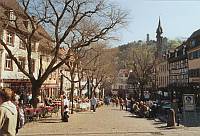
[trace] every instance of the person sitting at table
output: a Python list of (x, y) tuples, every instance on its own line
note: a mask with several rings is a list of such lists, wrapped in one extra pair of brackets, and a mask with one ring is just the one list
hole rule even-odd
[(54, 104), (50, 101), (49, 100), (46, 96), (44, 99), (44, 102), (47, 107), (48, 106), (54, 106)]
[(69, 114), (69, 109), (67, 105), (64, 106), (63, 116), (62, 120), (65, 122), (68, 122)]

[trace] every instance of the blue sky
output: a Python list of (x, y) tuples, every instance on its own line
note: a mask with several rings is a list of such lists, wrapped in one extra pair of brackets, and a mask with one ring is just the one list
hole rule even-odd
[(159, 15), (161, 19), (161, 23), (163, 30), (163, 36), (170, 38), (168, 39), (182, 38), (182, 37), (186, 38), (190, 36), (193, 32), (199, 29), (200, 29), (200, 0), (110, 0), (113, 2), (118, 5), (123, 9), (127, 11), (128, 11), (129, 15), (128, 19), (129, 23), (125, 28), (121, 30), (117, 33), (118, 37), (120, 37), (120, 41), (114, 42), (113, 41), (114, 46), (125, 44), (132, 41), (136, 40), (145, 40), (146, 38), (146, 34), (149, 33), (150, 35), (150, 39), (155, 39), (156, 34), (156, 30), (158, 23)]

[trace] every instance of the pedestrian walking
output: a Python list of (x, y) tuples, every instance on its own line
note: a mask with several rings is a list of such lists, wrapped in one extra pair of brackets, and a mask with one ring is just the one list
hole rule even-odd
[(18, 115), (18, 125), (17, 123), (18, 129), (22, 128), (25, 124), (25, 114), (24, 110), (23, 105), (22, 103), (19, 103), (17, 107)]
[(128, 108), (128, 100), (129, 99), (125, 98), (124, 102), (126, 110), (127, 112)]
[(132, 97), (130, 101), (130, 111), (132, 114), (133, 110), (134, 98)]
[(123, 110), (124, 101), (123, 98), (120, 98), (119, 100), (120, 106), (120, 110)]
[(14, 92), (9, 88), (5, 88), (5, 89), (0, 90), (0, 136), (14, 136), (16, 135), (17, 125), (17, 117), (18, 115), (16, 106), (10, 101), (12, 101), (14, 96)]
[(94, 113), (96, 111), (97, 99), (94, 97), (96, 96), (93, 96), (90, 101), (91, 102), (91, 106), (93, 110)]
[(116, 107), (118, 107), (119, 101), (118, 97), (116, 97), (115, 100)]
[(115, 102), (115, 98), (111, 98), (112, 105), (114, 108)]

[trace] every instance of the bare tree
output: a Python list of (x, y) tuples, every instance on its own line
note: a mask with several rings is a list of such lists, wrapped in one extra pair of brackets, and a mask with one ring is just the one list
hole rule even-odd
[(146, 85), (147, 87), (149, 83), (152, 82), (152, 73), (154, 66), (155, 60), (154, 55), (155, 51), (154, 48), (145, 44), (142, 45), (134, 46), (130, 52), (129, 53), (129, 62), (128, 66), (131, 70), (132, 68), (133, 73), (132, 73), (135, 78), (131, 80), (136, 80), (131, 82), (138, 84), (136, 85), (139, 85), (140, 90), (141, 94), (140, 99), (143, 100), (144, 100), (144, 88)]
[[(15, 2), (14, 11), (16, 17), (12, 20), (5, 14), (1, 16), (1, 32), (10, 28), (14, 29), (16, 34), (26, 47), (26, 57), (28, 64), (28, 68), (27, 70), (23, 68), (18, 59), (3, 39), (0, 39), (1, 44), (7, 52), (10, 57), (15, 63), (20, 70), (22, 72), (29, 78), (32, 85), (33, 106), (36, 107), (37, 103), (36, 97), (39, 95), (39, 91), (44, 81), (48, 78), (49, 74), (53, 72), (69, 60), (70, 56), (69, 50), (73, 52), (77, 49), (88, 46), (92, 43), (102, 40), (106, 40), (110, 38), (109, 33), (118, 28), (125, 23), (126, 18), (127, 14), (107, 3), (103, 0), (36, 0), (19, 0), (20, 6)], [(41, 61), (40, 65), (39, 74), (35, 77), (32, 66), (32, 57), (33, 53), (32, 46), (35, 41), (40, 43), (44, 50), (48, 50), (52, 58), (45, 70), (42, 70), (42, 55), (40, 59)], [(58, 59), (59, 57), (59, 52), (61, 47), (66, 47), (70, 49), (62, 53), (62, 59)], [(9, 7), (9, 2), (12, 0), (4, 0), (0, 4), (4, 7)], [(50, 33), (53, 35), (50, 38), (44, 28)]]
[[(71, 113), (73, 114), (73, 109), (74, 97), (75, 83), (78, 83), (79, 85), (79, 89), (81, 85), (80, 85), (84, 75), (83, 74), (81, 66), (80, 68), (81, 60), (85, 55), (86, 53), (86, 51), (82, 51), (82, 47), (81, 49), (76, 49), (75, 52), (71, 52), (70, 54), (71, 56), (71, 60), (66, 62), (65, 61), (65, 65), (69, 68), (67, 70), (69, 71), (70, 75), (70, 77), (69, 77), (63, 73), (61, 72), (62, 75), (71, 83), (70, 92), (70, 99), (72, 103)], [(62, 60), (62, 57), (61, 58)]]
[(110, 82), (113, 78), (114, 79), (116, 73), (115, 72), (116, 70), (114, 62), (115, 52), (113, 52), (113, 49), (111, 49), (107, 48), (106, 43), (98, 43), (101, 45), (96, 45), (92, 46), (94, 50), (90, 50), (92, 51), (88, 53), (86, 57), (86, 60), (90, 60), (87, 58), (94, 58), (89, 62), (91, 63), (85, 63), (88, 65), (84, 67), (90, 70), (86, 72), (88, 76), (89, 82), (90, 80), (91, 93), (95, 95), (96, 97), (96, 89), (101, 87), (101, 89), (102, 89), (108, 80), (108, 78)]

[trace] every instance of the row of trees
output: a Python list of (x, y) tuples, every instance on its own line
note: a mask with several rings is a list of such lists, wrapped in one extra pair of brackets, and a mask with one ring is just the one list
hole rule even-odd
[[(21, 72), (29, 78), (32, 85), (33, 106), (36, 107), (37, 103), (36, 97), (39, 95), (40, 89), (42, 85), (49, 75), (50, 74), (63, 65), (68, 63), (72, 54), (79, 59), (80, 50), (88, 50), (92, 43), (96, 43), (102, 41), (110, 39), (112, 36), (109, 34), (122, 26), (126, 23), (126, 18), (127, 14), (104, 0), (36, 0), (19, 0), (16, 2), (12, 0), (4, 0), (0, 3), (2, 7), (13, 8), (16, 18), (11, 19), (7, 16), (2, 14), (0, 23), (1, 35), (3, 35), (3, 30), (6, 30), (12, 28), (16, 34), (24, 44), (26, 48), (26, 59), (28, 64), (28, 68), (27, 70), (23, 68), (15, 54), (7, 45), (3, 39), (0, 39), (1, 44), (7, 52), (10, 57), (15, 63)], [(47, 50), (51, 57), (51, 61), (45, 70), (42, 67), (42, 54), (40, 57), (41, 65), (39, 70), (38, 68), (38, 76), (34, 76), (31, 62), (33, 53), (32, 46), (34, 41), (43, 41), (45, 36), (51, 43), (45, 41), (47, 44), (40, 43), (43, 49)], [(28, 25), (26, 30), (22, 29), (22, 25), (24, 25), (21, 20), (27, 21)], [(73, 81), (73, 76), (74, 66), (70, 67), (71, 80)], [(52, 36), (50, 37), (46, 36), (49, 34), (40, 33), (43, 28)], [(60, 56), (59, 52), (61, 47), (67, 48)], [(9, 7), (12, 2), (16, 6)], [(38, 34), (44, 37), (36, 38)], [(77, 65), (75, 60), (73, 65)], [(95, 69), (94, 73), (98, 73)], [(20, 6), (17, 4), (18, 2)]]
[[(114, 61), (114, 55), (115, 57), (113, 50), (108, 48), (107, 47), (105, 43), (96, 43), (89, 46), (91, 47), (86, 50), (77, 50), (76, 55), (74, 51), (73, 58), (70, 62), (65, 63), (67, 66), (70, 73), (69, 77), (62, 72), (61, 73), (63, 77), (64, 77), (71, 82), (70, 93), (70, 98), (73, 106), (74, 91), (75, 87), (75, 83), (78, 84), (79, 96), (80, 97), (82, 97), (82, 93), (83, 89), (88, 88), (88, 92), (87, 94), (90, 99), (92, 95), (93, 95), (97, 96), (96, 91), (97, 87), (100, 91), (101, 90), (108, 87), (108, 83), (110, 87), (112, 80), (115, 76), (116, 70), (113, 63)], [(87, 78), (87, 82), (83, 86), (82, 83), (83, 79), (84, 79)], [(73, 107), (71, 112), (73, 113)], [(98, 94), (101, 95), (101, 92)]]
[[(140, 97), (140, 99), (144, 99), (144, 92), (146, 87), (152, 86), (153, 80), (154, 80), (153, 75), (155, 68), (156, 59), (155, 58), (156, 49), (155, 45), (151, 45), (144, 43), (140, 44), (142, 43), (132, 42), (134, 43), (131, 43), (124, 45), (118, 47), (113, 49), (114, 50), (115, 49), (114, 60), (114, 66), (117, 72), (118, 71), (121, 69), (129, 69), (127, 70), (131, 71), (130, 76), (128, 79), (127, 83), (133, 85), (131, 86), (139, 87), (139, 89), (137, 90), (135, 90), (136, 95), (139, 95), (139, 93), (141, 94)], [(116, 72), (115, 75), (114, 73), (115, 77), (112, 81), (115, 83), (118, 80), (115, 80), (118, 74)]]

